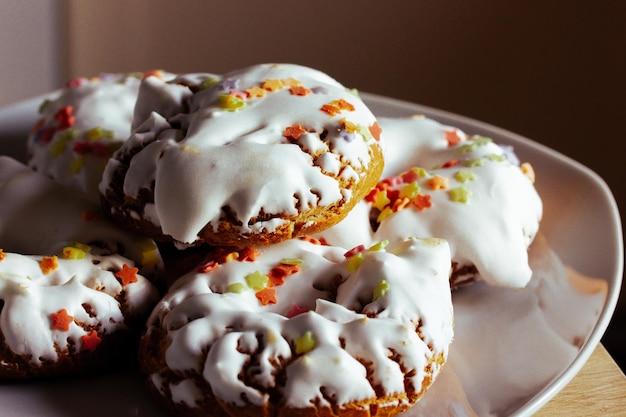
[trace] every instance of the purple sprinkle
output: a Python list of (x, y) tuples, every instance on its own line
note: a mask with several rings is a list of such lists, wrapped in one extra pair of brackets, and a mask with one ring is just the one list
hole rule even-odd
[(217, 88), (223, 91), (226, 91), (237, 90), (239, 85), (239, 79), (225, 79), (223, 80), (217, 84)]
[(516, 154), (515, 154), (513, 146), (509, 145), (500, 145), (507, 160), (513, 165), (519, 166), (520, 165), (520, 161)]
[(356, 137), (357, 136), (353, 133), (351, 133), (342, 130), (342, 131), (339, 132), (339, 137), (343, 139), (347, 142), (352, 142)]
[(317, 94), (327, 94), (328, 91), (323, 87), (319, 86), (318, 87), (314, 87), (310, 90), (314, 93)]

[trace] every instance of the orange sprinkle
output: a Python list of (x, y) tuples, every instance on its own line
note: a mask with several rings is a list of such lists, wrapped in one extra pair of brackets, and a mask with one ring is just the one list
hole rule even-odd
[(269, 91), (274, 92), (284, 88), (284, 83), (282, 80), (276, 79), (268, 79), (263, 82), (262, 88)]
[(432, 189), (435, 190), (443, 190), (447, 188), (448, 186), (448, 179), (444, 177), (437, 175), (434, 176), (427, 181), (428, 186)]
[(4, 260), (6, 258), (6, 254), (1, 248), (0, 250), (0, 261)]
[(382, 128), (378, 123), (377, 121), (370, 126), (368, 128), (370, 132), (376, 141), (380, 141), (380, 136), (382, 132)]
[(529, 178), (532, 183), (534, 183), (536, 179), (535, 171), (530, 163), (525, 162), (520, 165), (520, 167), (524, 175), (525, 175)]
[(81, 350), (87, 350), (91, 352), (95, 351), (95, 350), (102, 340), (98, 335), (96, 331), (92, 330), (89, 334), (81, 336), (81, 341), (82, 343)]
[(298, 140), (300, 136), (308, 132), (307, 130), (303, 128), (300, 124), (296, 124), (296, 125), (286, 127), (283, 133), (284, 137), (291, 140), (296, 141)]
[(300, 236), (299, 239), (311, 243), (318, 245), (322, 245), (322, 242), (316, 238), (312, 236), (306, 235), (302, 236)]
[(133, 283), (137, 282), (137, 276), (138, 268), (128, 266), (127, 264), (123, 264), (122, 269), (114, 274), (115, 276), (120, 279), (123, 286)]
[(301, 85), (296, 85), (298, 86), (294, 86), (290, 87), (290, 94), (298, 96), (305, 96), (311, 93), (313, 91)]
[(247, 94), (248, 98), (261, 98), (265, 96), (266, 94), (266, 90), (260, 87), (256, 86), (250, 88), (245, 90), (246, 94)]
[(448, 144), (449, 147), (453, 146), (461, 142), (461, 138), (458, 133), (458, 129), (452, 129), (454, 130), (444, 131), (445, 139), (447, 140)]
[(163, 72), (160, 70), (148, 70), (150, 71), (143, 72), (142, 78), (145, 79), (151, 76), (158, 77), (156, 78), (163, 79)]
[(70, 324), (73, 322), (74, 318), (73, 316), (69, 315), (66, 309), (62, 309), (55, 313), (51, 313), (52, 325), (52, 329), (54, 330), (69, 331)]
[(269, 286), (272, 287), (279, 286), (283, 284), (286, 277), (293, 274), (297, 273), (299, 270), (299, 266), (296, 264), (281, 264), (271, 269), (267, 275), (269, 279)]
[(404, 198), (398, 198), (398, 199), (394, 201), (392, 208), (393, 211), (396, 212), (405, 208), (410, 204), (410, 199), (406, 197)]
[(266, 288), (255, 293), (256, 297), (262, 305), (275, 304), (277, 303), (276, 296), (276, 290), (272, 288)]
[(345, 110), (348, 111), (354, 111), (355, 107), (350, 103), (343, 99), (339, 99), (323, 105), (320, 110), (321, 110), (332, 116), (334, 116)]
[(419, 211), (421, 211), (432, 206), (431, 197), (432, 196), (428, 195), (419, 194), (414, 198), (412, 202), (414, 206), (418, 208)]
[(57, 258), (58, 260), (57, 256), (54, 256), (50, 257), (44, 256), (40, 262), (39, 265), (43, 273), (47, 275), (58, 267)]
[(241, 261), (251, 261), (249, 262), (255, 261), (260, 254), (258, 250), (251, 247), (246, 247), (240, 251), (238, 260)]

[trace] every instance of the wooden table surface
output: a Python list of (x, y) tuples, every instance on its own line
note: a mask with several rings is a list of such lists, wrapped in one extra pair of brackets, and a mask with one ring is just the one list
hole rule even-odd
[(598, 345), (587, 362), (581, 370), (563, 390), (534, 415), (541, 417), (554, 417), (565, 416), (569, 417), (626, 416), (626, 377), (602, 345)]

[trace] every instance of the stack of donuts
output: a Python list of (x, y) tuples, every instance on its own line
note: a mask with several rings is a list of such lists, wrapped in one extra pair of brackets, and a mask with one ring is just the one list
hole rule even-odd
[(543, 209), (530, 164), (519, 162), (511, 149), (421, 116), (402, 118), (376, 118), (357, 93), (318, 70), (292, 64), (262, 64), (226, 73), (173, 74), (159, 71), (75, 79), (40, 105), (41, 116), (27, 140), (27, 164), (0, 156), (0, 377), (18, 379), (92, 373), (108, 369), (123, 356), (136, 358), (153, 397), (174, 416), (394, 416), (411, 407), (424, 395), (444, 366), (453, 337), (452, 290), (479, 280), (494, 285), (523, 288), (531, 278), (527, 251), (537, 232)]

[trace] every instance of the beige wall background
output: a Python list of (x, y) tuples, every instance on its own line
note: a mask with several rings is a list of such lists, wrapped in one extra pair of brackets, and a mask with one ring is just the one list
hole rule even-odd
[[(345, 84), (361, 90), (416, 102), (466, 115), (512, 130), (576, 159), (602, 176), (613, 190), (622, 212), (626, 212), (624, 145), (626, 139), (626, 2), (619, 0), (542, 1), (484, 0), (468, 1), (326, 0), (311, 1), (115, 0), (102, 1), (50, 0), (34, 7), (35, 0), (24, 1), (36, 9), (29, 9), (17, 0), (1, 0), (0, 23), (11, 25), (0, 29), (0, 51), (6, 51), (5, 42), (24, 44), (23, 32), (40, 52), (10, 51), (9, 56), (20, 60), (7, 64), (5, 52), (0, 57), (1, 91), (16, 83), (6, 77), (8, 64), (22, 72), (37, 69), (38, 73), (57, 74), (58, 81), (105, 72), (132, 71), (160, 68), (175, 72), (221, 72), (260, 62), (295, 62), (324, 70)], [(626, 351), (626, 344), (615, 330), (605, 340), (617, 353)], [(620, 308), (612, 327), (626, 324), (626, 308)], [(54, 51), (52, 58), (44, 56), (46, 47)], [(55, 36), (61, 36), (61, 42), (54, 44)], [(38, 56), (36, 63), (26, 57)]]

